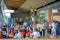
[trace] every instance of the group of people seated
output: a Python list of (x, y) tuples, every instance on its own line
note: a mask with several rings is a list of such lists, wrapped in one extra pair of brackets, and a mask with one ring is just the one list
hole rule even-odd
[(10, 28), (7, 27), (7, 25), (1, 26), (0, 31), (0, 38), (40, 38), (40, 33), (38, 29), (36, 28), (33, 32), (33, 28), (31, 27), (26, 27), (23, 25), (16, 24), (14, 25)]
[(26, 26), (25, 23), (21, 25), (21, 24), (18, 23), (10, 25), (11, 26), (7, 25), (4, 25), (0, 26), (0, 38), (16, 38), (20, 39), (25, 38), (35, 38), (48, 37), (51, 35), (53, 35), (50, 37), (54, 36), (52, 37), (56, 37), (57, 33), (56, 32), (56, 28), (59, 26), (55, 26), (57, 25), (53, 22), (54, 23), (50, 23), (52, 22), (44, 24), (43, 25), (38, 22), (37, 22), (35, 26), (37, 27), (33, 28), (33, 27), (30, 23), (27, 25), (31, 25), (30, 26)]

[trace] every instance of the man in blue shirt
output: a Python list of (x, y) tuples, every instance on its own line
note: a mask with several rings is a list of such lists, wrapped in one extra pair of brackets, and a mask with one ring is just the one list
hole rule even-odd
[(28, 20), (26, 23), (27, 28), (28, 27), (30, 27), (30, 23), (31, 24)]

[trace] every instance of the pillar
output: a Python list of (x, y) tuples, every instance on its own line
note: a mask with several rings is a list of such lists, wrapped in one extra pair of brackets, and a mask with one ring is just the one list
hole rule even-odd
[(50, 22), (52, 19), (52, 9), (48, 9), (48, 21)]

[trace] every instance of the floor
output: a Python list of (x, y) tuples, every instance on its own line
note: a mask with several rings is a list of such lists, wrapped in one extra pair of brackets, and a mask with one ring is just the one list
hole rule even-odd
[(59, 38), (57, 39), (58, 38), (54, 39), (44, 38), (33, 39), (29, 39), (27, 38), (25, 39), (0, 39), (1, 40), (60, 40)]

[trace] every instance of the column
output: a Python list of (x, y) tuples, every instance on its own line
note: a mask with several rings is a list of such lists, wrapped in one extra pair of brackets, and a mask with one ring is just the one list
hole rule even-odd
[(52, 19), (52, 9), (48, 9), (48, 21), (50, 22)]

